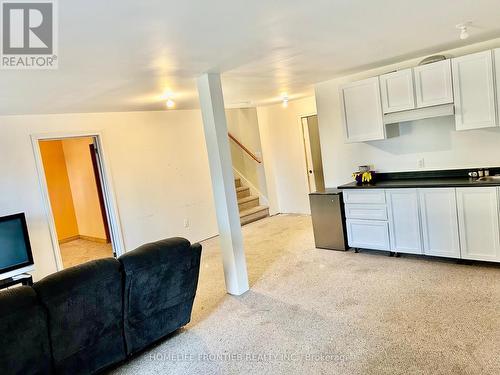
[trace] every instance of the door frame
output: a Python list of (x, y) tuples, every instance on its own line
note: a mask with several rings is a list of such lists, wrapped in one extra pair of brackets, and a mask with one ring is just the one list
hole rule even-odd
[(46, 218), (51, 238), (55, 262), (58, 271), (64, 269), (54, 218), (50, 201), (47, 183), (42, 158), (39, 141), (60, 140), (71, 138), (93, 137), (96, 141), (97, 147), (97, 151), (100, 156), (99, 160), (101, 175), (101, 183), (106, 206), (106, 210), (111, 238), (112, 248), (117, 257), (125, 253), (124, 243), (120, 220), (108, 161), (103, 146), (103, 134), (99, 131), (89, 131), (87, 132), (61, 132), (41, 134), (32, 134), (31, 138), (42, 199), (45, 208)]

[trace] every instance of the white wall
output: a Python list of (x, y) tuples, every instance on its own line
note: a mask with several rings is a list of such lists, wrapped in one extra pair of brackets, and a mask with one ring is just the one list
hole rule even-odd
[[(36, 266), (35, 280), (56, 271), (56, 266), (48, 226), (41, 195), (30, 134), (80, 131), (101, 131), (103, 135), (103, 146), (107, 156), (114, 186), (126, 249), (130, 250), (146, 242), (172, 236), (183, 236), (194, 242), (218, 234), (206, 151), (200, 111), (172, 111), (168, 112), (144, 112), (0, 117), (0, 216), (18, 212), (26, 212)], [(190, 219), (190, 228), (184, 228), (184, 218)]]
[(290, 101), (287, 108), (283, 108), (281, 104), (261, 107), (257, 108), (258, 119), (262, 145), (263, 157), (266, 170), (266, 177), (271, 214), (280, 213), (310, 213), (308, 196), (309, 192), (306, 168), (305, 152), (300, 117), (317, 113), (314, 96), (302, 99)]
[[(328, 188), (352, 181), (351, 175), (359, 165), (373, 165), (376, 170), (387, 172), (416, 170), (418, 159), (424, 158), (425, 170), (500, 166), (500, 128), (455, 132), (454, 117), (450, 116), (404, 123), (400, 125), (400, 136), (385, 140), (363, 143), (345, 144), (341, 121), (338, 88), (340, 84), (378, 75), (401, 68), (416, 66), (423, 57), (408, 61), (317, 84), (315, 88), (321, 139), (325, 183)], [(448, 57), (452, 57), (494, 48), (500, 46), (500, 39), (497, 39), (449, 51), (442, 52)]]

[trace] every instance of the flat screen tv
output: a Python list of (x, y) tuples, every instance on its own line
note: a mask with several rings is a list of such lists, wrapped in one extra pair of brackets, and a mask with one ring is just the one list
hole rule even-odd
[(0, 217), (0, 280), (15, 276), (34, 269), (34, 265), (27, 227), (24, 213)]

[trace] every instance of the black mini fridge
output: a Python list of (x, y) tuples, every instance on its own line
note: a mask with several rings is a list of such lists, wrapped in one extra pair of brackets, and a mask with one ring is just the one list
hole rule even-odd
[(345, 251), (349, 249), (347, 242), (347, 238), (345, 222), (344, 207), (342, 196), (342, 191), (337, 189), (325, 189), (325, 190), (309, 194), (312, 220), (316, 248)]

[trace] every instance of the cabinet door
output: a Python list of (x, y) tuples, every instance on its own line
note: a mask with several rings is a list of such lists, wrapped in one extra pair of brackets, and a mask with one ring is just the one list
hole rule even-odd
[(383, 108), (384, 113), (389, 113), (413, 109), (415, 108), (413, 74), (411, 68), (399, 71), (390, 73), (380, 76), (381, 91)]
[(469, 259), (491, 261), (500, 261), (500, 241), (498, 208), (497, 187), (482, 187), (474, 188), (461, 188), (457, 189), (457, 202), (460, 233), (461, 255), (463, 259)]
[(494, 50), (494, 62), (496, 78), (496, 87), (497, 93), (496, 91), (497, 107), (497, 124), (500, 125), (500, 48), (498, 48)]
[(375, 221), (365, 220), (347, 219), (346, 222), (347, 226), (348, 242), (350, 247), (379, 250), (389, 250), (390, 248), (388, 225), (387, 221)]
[(422, 229), (424, 254), (447, 257), (460, 258), (460, 250), (457, 211), (455, 189), (451, 188), (425, 188), (419, 190), (419, 194), (420, 208), (422, 220)]
[(342, 86), (340, 90), (341, 110), (343, 120), (346, 138), (346, 142), (359, 142), (383, 139), (385, 138), (385, 128), (383, 122), (383, 117), (380, 96), (380, 90), (378, 77), (374, 77)]
[(387, 189), (386, 194), (387, 205), (389, 216), (389, 228), (391, 248), (395, 252), (419, 254), (423, 254), (422, 247), (420, 218), (419, 211), (418, 194), (416, 189)]
[(414, 68), (414, 72), (417, 108), (432, 106), (453, 103), (453, 92), (451, 68), (451, 64), (450, 59), (420, 66)]
[(466, 130), (493, 127), (497, 126), (496, 113), (495, 93), (493, 69), (492, 50), (478, 53), (452, 59), (453, 82), (455, 109), (456, 130)]

